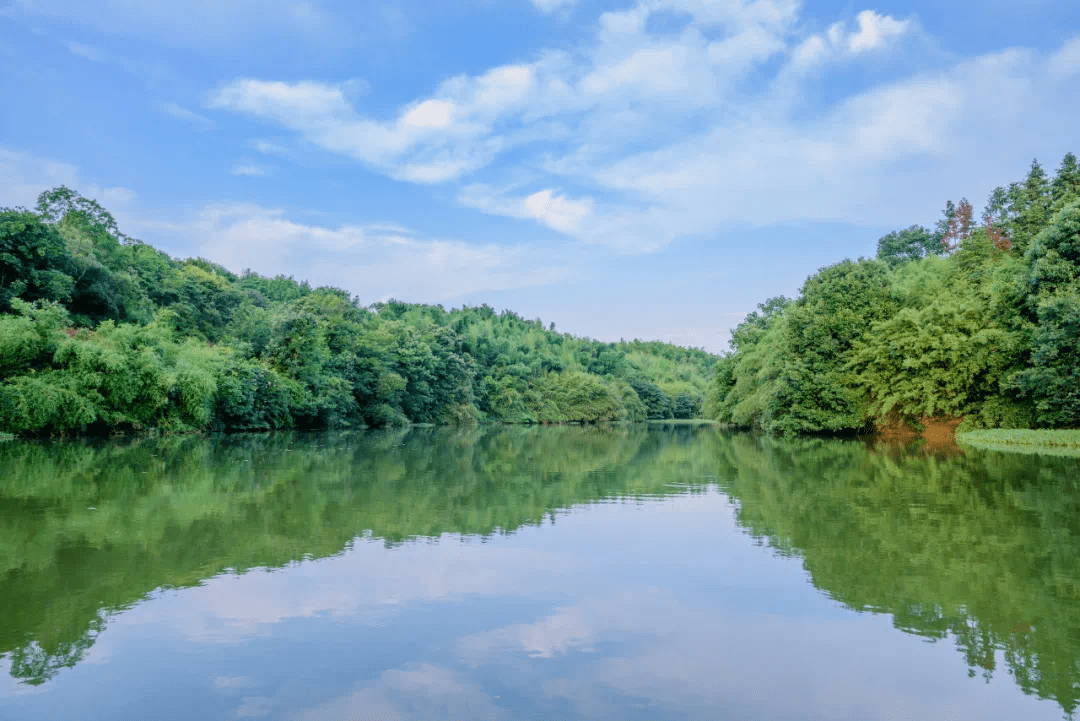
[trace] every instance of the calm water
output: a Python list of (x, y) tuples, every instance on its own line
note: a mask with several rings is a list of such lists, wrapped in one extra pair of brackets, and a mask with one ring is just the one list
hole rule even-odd
[(697, 427), (521, 428), (188, 438), (100, 443), (0, 443), (0, 719), (42, 719), (716, 719), (778, 721), (801, 719), (1058, 719), (1073, 714), (1080, 698), (1080, 460), (1047, 456), (869, 446), (853, 441), (766, 439)]

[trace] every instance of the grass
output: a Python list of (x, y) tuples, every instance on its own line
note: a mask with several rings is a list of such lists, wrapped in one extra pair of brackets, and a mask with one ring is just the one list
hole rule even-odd
[(966, 432), (956, 434), (957, 442), (987, 449), (1049, 453), (1060, 455), (1080, 455), (1080, 430), (1047, 430), (991, 429)]

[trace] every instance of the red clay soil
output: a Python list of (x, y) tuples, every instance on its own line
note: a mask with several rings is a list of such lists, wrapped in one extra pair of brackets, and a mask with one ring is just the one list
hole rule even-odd
[(924, 426), (924, 430), (921, 435), (932, 443), (955, 443), (956, 430), (963, 420), (963, 418), (940, 418), (930, 419), (924, 418), (919, 420)]

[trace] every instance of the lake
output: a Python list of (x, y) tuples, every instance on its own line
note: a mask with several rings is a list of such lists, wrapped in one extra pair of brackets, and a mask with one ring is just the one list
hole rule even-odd
[(499, 427), (53, 442), (0, 441), (0, 719), (380, 719), (715, 719), (777, 721), (809, 719), (1060, 719), (1074, 714), (1080, 700), (1080, 460), (1066, 457), (824, 439), (775, 439), (698, 426), (635, 425), (606, 427)]

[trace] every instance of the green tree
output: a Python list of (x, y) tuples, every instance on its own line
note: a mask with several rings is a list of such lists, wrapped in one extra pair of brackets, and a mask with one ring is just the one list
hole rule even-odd
[(1051, 184), (1050, 195), (1050, 213), (1051, 217), (1072, 202), (1080, 197), (1080, 164), (1074, 154), (1068, 153), (1064, 158)]
[(43, 222), (39, 216), (28, 211), (0, 209), (0, 310), (9, 310), (12, 299), (19, 298), (27, 301), (44, 300), (66, 300), (70, 298), (74, 284), (73, 279), (61, 270), (66, 261), (66, 247), (63, 239), (55, 228)]
[(1050, 184), (1045, 172), (1036, 160), (1033, 160), (1029, 173), (1022, 183), (1014, 183), (1010, 188), (1011, 214), (1013, 218), (1011, 235), (1016, 249), (1021, 254), (1025, 252), (1036, 235), (1047, 225), (1050, 215), (1051, 193)]
[(855, 262), (849, 260), (826, 268), (806, 281), (798, 299), (785, 314), (785, 344), (788, 351), (777, 387), (775, 403), (778, 408), (770, 425), (770, 430), (785, 432), (837, 432), (861, 429), (868, 418), (866, 400), (849, 368), (852, 348), (866, 336), (874, 323), (890, 316), (895, 311), (890, 292), (887, 266), (880, 262), (861, 259)]

